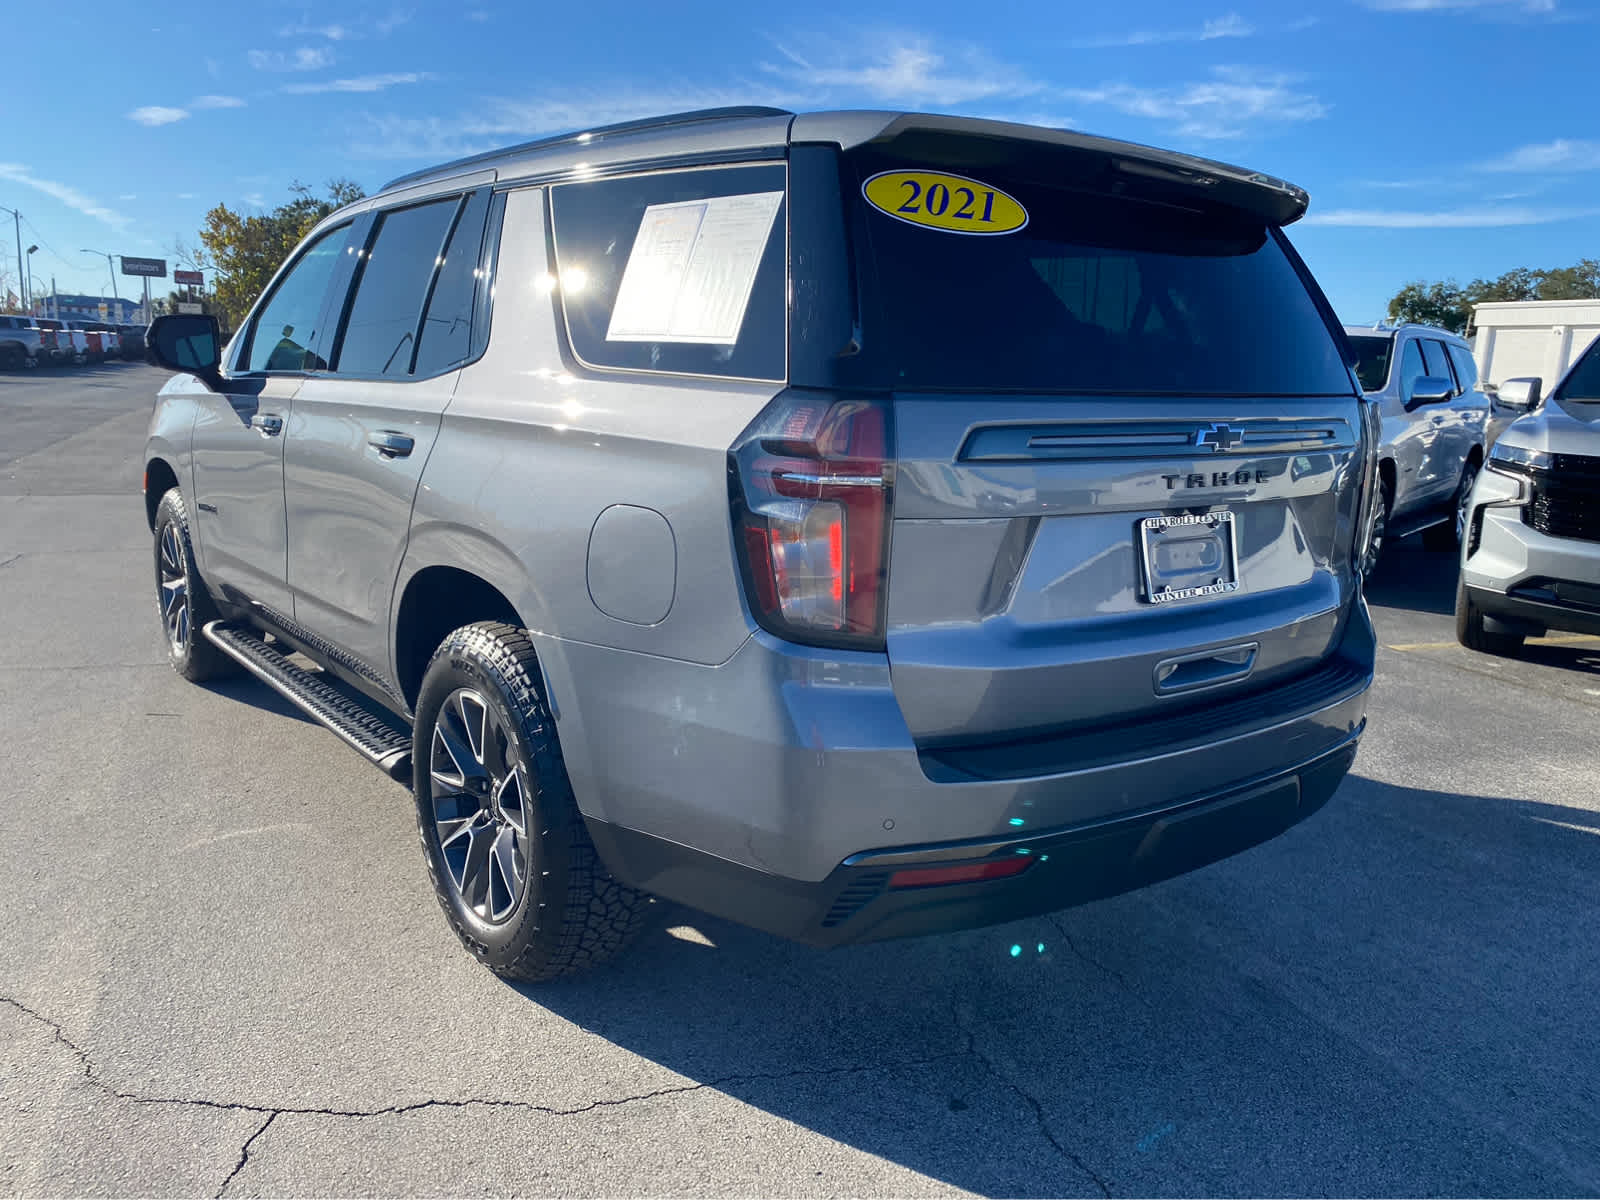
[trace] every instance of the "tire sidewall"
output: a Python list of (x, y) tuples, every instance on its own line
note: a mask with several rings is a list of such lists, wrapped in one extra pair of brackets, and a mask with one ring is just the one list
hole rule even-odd
[[(508, 698), (512, 688), (499, 671), (454, 635), (444, 643), (425, 675), (415, 713), (413, 784), (419, 836), (435, 889), (451, 923), (477, 957), (492, 966), (510, 966), (539, 937), (560, 934), (559, 917), (566, 888), (566, 865), (557, 840), (548, 836), (553, 814), (548, 811), (552, 792), (566, 787), (564, 778), (550, 779), (530, 745), (527, 725), (549, 717), (544, 713), (519, 714)], [(529, 844), (528, 881), (512, 915), (496, 925), (485, 922), (468, 908), (447, 873), (434, 819), (430, 771), (434, 730), (444, 703), (453, 692), (465, 686), (481, 694), (508, 733), (510, 747), (527, 788)], [(544, 912), (551, 911), (556, 920), (541, 928)]]
[[(153, 543), (153, 565), (156, 587), (156, 608), (162, 636), (172, 666), (181, 675), (190, 676), (194, 669), (197, 639), (203, 635), (197, 622), (196, 590), (200, 585), (188, 529), (186, 508), (177, 489), (171, 489), (162, 498), (158, 507)], [(161, 543), (164, 531), (170, 526), (175, 528), (176, 540), (186, 579), (186, 602), (189, 612), (189, 635), (184, 649), (180, 654), (168, 634), (161, 598)]]

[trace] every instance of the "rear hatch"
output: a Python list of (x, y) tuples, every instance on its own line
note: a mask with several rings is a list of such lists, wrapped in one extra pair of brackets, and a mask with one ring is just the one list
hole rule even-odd
[(913, 734), (924, 747), (998, 742), (1165, 716), (1305, 675), (1333, 651), (1358, 584), (1351, 565), (1361, 487), (1361, 400), (1326, 305), (1279, 229), (1283, 184), (1258, 209), (1172, 163), (929, 133), (872, 143), (845, 156), (841, 184), (849, 200), (860, 293), (861, 353), (890, 391), (895, 459), (885, 640), (897, 697)]

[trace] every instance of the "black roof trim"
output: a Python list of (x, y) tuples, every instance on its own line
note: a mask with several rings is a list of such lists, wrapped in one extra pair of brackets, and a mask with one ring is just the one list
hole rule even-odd
[(474, 166), (485, 166), (536, 150), (577, 143), (581, 138), (590, 141), (602, 137), (657, 130), (710, 121), (795, 116), (791, 111), (771, 107), (750, 105), (717, 107), (631, 121), (561, 134), (491, 151), (416, 171), (391, 180), (380, 189), (380, 194), (403, 185), (452, 174)]

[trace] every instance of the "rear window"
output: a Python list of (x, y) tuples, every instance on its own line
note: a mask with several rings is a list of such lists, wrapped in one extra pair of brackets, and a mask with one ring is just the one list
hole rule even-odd
[(1287, 254), (1264, 223), (1244, 217), (970, 171), (975, 187), (1000, 189), (1026, 210), (1026, 224), (1015, 232), (977, 237), (907, 222), (866, 203), (862, 182), (907, 164), (863, 157), (856, 163), (855, 202), (865, 214), (863, 293), (865, 332), (872, 353), (888, 353), (894, 387), (1209, 395), (1348, 395), (1352, 387), (1337, 342)]
[(1387, 384), (1394, 343), (1393, 335), (1351, 334), (1349, 340), (1358, 357), (1356, 371), (1363, 390), (1367, 392), (1382, 391)]

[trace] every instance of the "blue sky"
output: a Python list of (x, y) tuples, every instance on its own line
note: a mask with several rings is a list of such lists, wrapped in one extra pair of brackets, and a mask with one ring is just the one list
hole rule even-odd
[[(1342, 0), (1318, 3), (975, 3), (971, 0), (853, 4), (651, 3), (513, 4), (498, 0), (378, 7), (335, 0), (316, 6), (259, 1), (243, 6), (73, 5), (50, 16), (51, 34), (12, 48), (0, 112), (0, 205), (22, 210), (36, 277), (65, 291), (106, 292), (107, 266), (79, 248), (162, 257), (179, 237), (191, 242), (211, 204), (267, 209), (286, 199), (288, 183), (347, 175), (371, 190), (393, 176), (449, 157), (608, 121), (726, 103), (766, 103), (790, 108), (911, 107), (1062, 125), (1230, 160), (1294, 180), (1312, 193), (1311, 215), (1290, 232), (1345, 320), (1372, 320), (1398, 286), (1414, 278), (1493, 276), (1516, 265), (1557, 266), (1600, 253), (1600, 110), (1592, 90), (1600, 43), (1600, 4), (1575, 0)], [(16, 278), (9, 216), (0, 267)], [(177, 9), (206, 14), (188, 24), (175, 18)]]

